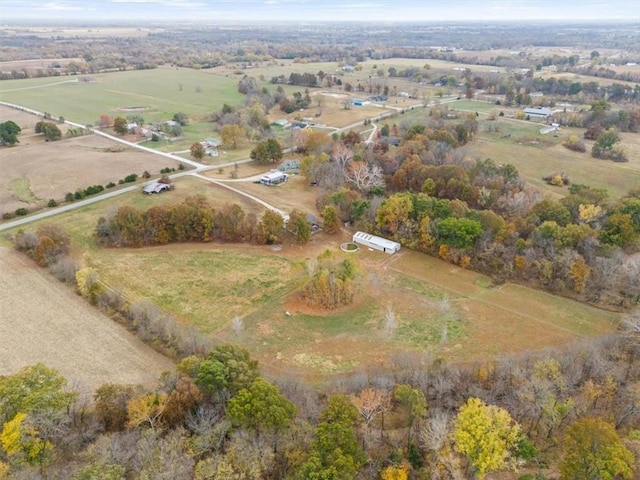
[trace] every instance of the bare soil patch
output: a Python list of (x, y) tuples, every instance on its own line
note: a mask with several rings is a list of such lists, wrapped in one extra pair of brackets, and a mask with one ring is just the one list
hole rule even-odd
[(72, 388), (88, 396), (99, 386), (108, 382), (127, 384), (152, 384), (156, 382), (161, 372), (174, 369), (173, 362), (145, 345), (123, 327), (97, 311), (68, 287), (62, 284), (17, 252), (0, 246), (0, 338), (0, 375), (11, 374), (25, 366), (40, 362), (58, 370), (68, 381)]

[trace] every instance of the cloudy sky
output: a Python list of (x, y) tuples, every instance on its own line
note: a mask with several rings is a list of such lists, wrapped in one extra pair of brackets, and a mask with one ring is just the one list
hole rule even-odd
[(570, 21), (596, 20), (621, 20), (637, 22), (640, 27), (640, 0), (422, 0), (0, 0), (0, 22), (34, 19), (88, 21), (103, 21), (122, 20), (139, 22), (143, 20), (153, 21), (194, 20), (213, 22), (240, 21), (295, 21), (299, 22), (322, 21), (407, 21), (565, 20)]

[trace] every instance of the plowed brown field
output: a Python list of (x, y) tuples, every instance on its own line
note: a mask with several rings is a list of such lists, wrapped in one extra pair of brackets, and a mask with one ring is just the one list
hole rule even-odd
[(58, 370), (68, 381), (71, 388), (85, 395), (91, 395), (96, 388), (105, 383), (138, 384), (151, 384), (156, 382), (161, 372), (175, 368), (173, 362), (145, 345), (124, 328), (102, 314), (64, 285), (17, 252), (0, 247), (0, 375), (12, 374), (25, 366), (40, 362)]

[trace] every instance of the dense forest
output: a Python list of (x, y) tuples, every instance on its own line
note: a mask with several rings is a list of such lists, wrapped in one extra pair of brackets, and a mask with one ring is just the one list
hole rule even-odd
[(629, 319), (627, 332), (564, 350), (486, 362), (476, 366), (459, 367), (439, 361), (416, 366), (410, 359), (396, 358), (393, 375), (362, 373), (326, 385), (321, 394), (305, 384), (264, 379), (247, 351), (231, 345), (219, 345), (209, 351), (181, 359), (176, 372), (163, 375), (156, 390), (131, 385), (105, 384), (96, 391), (91, 404), (80, 402), (57, 372), (39, 363), (0, 379), (0, 412), (2, 455), (0, 459), (0, 477), (19, 479), (282, 479), (480, 479), (494, 471), (517, 469), (521, 479), (557, 478), (553, 472), (560, 472), (563, 479), (636, 478), (640, 448), (640, 341), (637, 316)]

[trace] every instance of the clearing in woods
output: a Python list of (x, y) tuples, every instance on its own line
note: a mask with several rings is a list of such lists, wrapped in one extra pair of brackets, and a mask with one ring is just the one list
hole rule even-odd
[(88, 397), (103, 383), (135, 384), (155, 384), (162, 372), (175, 369), (173, 362), (145, 345), (126, 329), (98, 311), (67, 286), (61, 283), (22, 254), (0, 246), (0, 302), (1, 307), (0, 336), (0, 376), (15, 373), (22, 367), (40, 362), (58, 370), (68, 381), (71, 388)]
[[(143, 209), (156, 205), (178, 202), (190, 195), (198, 193), (205, 195), (216, 210), (231, 202), (239, 202), (246, 211), (261, 216), (262, 208), (221, 187), (192, 178), (176, 179), (176, 189), (168, 195), (145, 196), (136, 192), (60, 215), (55, 221), (66, 229), (73, 239), (74, 255), (96, 268), (103, 282), (122, 291), (131, 300), (149, 299), (174, 315), (181, 324), (192, 324), (211, 340), (237, 343), (249, 349), (267, 373), (281, 376), (292, 375), (317, 381), (327, 375), (367, 368), (392, 368), (394, 360), (409, 355), (466, 362), (559, 346), (581, 339), (600, 336), (615, 330), (619, 315), (532, 289), (510, 283), (494, 287), (488, 277), (465, 270), (432, 257), (405, 249), (393, 256), (361, 248), (358, 253), (341, 253), (338, 246), (352, 236), (347, 230), (335, 235), (320, 233), (313, 236), (309, 244), (301, 246), (289, 237), (280, 248), (239, 244), (182, 244), (136, 249), (97, 249), (91, 237), (98, 218), (120, 205), (134, 205)], [(362, 281), (355, 304), (330, 312), (308, 308), (295, 293), (297, 287), (296, 263), (311, 260), (326, 248), (356, 259), (362, 264)], [(232, 186), (249, 190), (280, 208), (290, 208), (295, 197), (305, 211), (314, 212), (313, 189), (300, 177), (292, 177), (291, 181), (275, 188), (234, 182)], [(387, 307), (393, 311), (394, 322), (386, 322)]]

